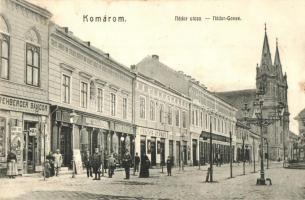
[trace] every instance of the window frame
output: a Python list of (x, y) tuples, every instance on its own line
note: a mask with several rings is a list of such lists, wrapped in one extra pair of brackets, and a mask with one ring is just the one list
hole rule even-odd
[(123, 119), (127, 119), (128, 107), (128, 98), (127, 97), (123, 97), (122, 102), (122, 117)]
[[(80, 107), (83, 108), (87, 109), (88, 107), (88, 97), (89, 99), (88, 90), (88, 84), (89, 86), (88, 82), (84, 81), (80, 81)], [(86, 95), (86, 107), (83, 107), (82, 102), (82, 97), (83, 93), (82, 88), (83, 84), (86, 84), (87, 88)]]
[[(9, 80), (10, 76), (9, 77), (10, 71), (10, 35), (7, 33), (0, 32), (0, 78), (3, 79)], [(6, 77), (2, 77), (1, 70), (2, 72), (2, 59), (5, 59), (7, 62), (7, 75)], [(4, 40), (7, 44), (7, 58), (2, 56), (2, 44)]]
[[(110, 92), (110, 115), (114, 117), (115, 117), (117, 113), (116, 114), (117, 110), (116, 108), (117, 106), (117, 97), (116, 93), (112, 92)], [(112, 97), (114, 96), (114, 101), (113, 101)], [(111, 106), (114, 105), (113, 107)]]
[[(62, 77), (61, 75), (62, 79), (61, 86), (62, 89), (61, 94), (62, 98), (60, 99), (62, 99), (62, 103), (69, 104), (71, 104), (71, 98), (72, 88), (71, 90), (72, 86), (72, 76), (65, 73), (62, 73)], [(67, 103), (65, 100), (65, 96), (64, 96), (66, 89), (65, 91), (65, 87), (64, 85), (65, 79), (63, 78), (68, 77), (69, 77), (69, 98)]]
[[(104, 89), (102, 88), (97, 87), (97, 112), (103, 113), (104, 105)], [(100, 90), (102, 93), (101, 97), (100, 95)], [(100, 101), (101, 99), (101, 103)]]
[[(25, 60), (26, 58), (25, 66), (26, 64), (25, 75), (25, 81), (26, 85), (37, 87), (40, 87), (41, 83), (40, 74), (41, 76), (41, 50), (40, 46), (27, 42), (26, 43), (26, 48), (25, 55), (26, 53)], [(32, 53), (31, 60), (32, 58), (32, 64), (28, 64), (28, 51), (31, 51)], [(34, 84), (34, 68), (37, 69), (37, 85)], [(34, 63), (35, 62), (34, 57), (36, 51), (38, 54), (38, 66), (35, 66)], [(31, 68), (32, 71), (31, 76), (31, 83), (29, 83), (28, 76), (28, 68)]]
[[(139, 109), (139, 115), (141, 119), (146, 119), (146, 97), (141, 95), (139, 97), (139, 104), (140, 102)], [(140, 103), (142, 103), (141, 99), (145, 100), (144, 101), (143, 114), (142, 116), (142, 106), (141, 108), (142, 104)]]
[[(176, 109), (175, 112), (175, 123), (176, 121), (175, 125), (178, 127), (180, 127), (180, 109)], [(178, 119), (177, 117), (178, 115)]]

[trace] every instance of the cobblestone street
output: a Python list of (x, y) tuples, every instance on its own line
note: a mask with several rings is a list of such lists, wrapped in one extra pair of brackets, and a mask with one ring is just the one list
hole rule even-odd
[(168, 177), (165, 173), (161, 174), (161, 169), (155, 169), (151, 170), (151, 177), (146, 179), (141, 179), (136, 176), (131, 176), (131, 180), (124, 180), (124, 175), (123, 171), (118, 171), (112, 179), (104, 177), (99, 181), (95, 181), (90, 178), (88, 179), (84, 174), (78, 175), (73, 179), (68, 174), (48, 179), (45, 182), (42, 177), (19, 177), (14, 180), (8, 179), (1, 179), (0, 188), (1, 199), (80, 199), (267, 199), (305, 199), (305, 173), (301, 170), (283, 169), (281, 163), (272, 163), (269, 170), (266, 172), (266, 176), (272, 179), (272, 186), (256, 186), (256, 179), (260, 173), (253, 173), (253, 165), (246, 164), (246, 175), (242, 175), (242, 164), (234, 165), (233, 171), (234, 179), (229, 179), (229, 166), (225, 165), (221, 167), (214, 167), (214, 177), (215, 183), (204, 183), (207, 166), (201, 167), (200, 171), (197, 167), (185, 167), (184, 171), (179, 171), (178, 167), (173, 170), (173, 177)]

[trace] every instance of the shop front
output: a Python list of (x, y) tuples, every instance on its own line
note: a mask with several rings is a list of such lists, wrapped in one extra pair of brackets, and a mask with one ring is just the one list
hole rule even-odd
[(6, 157), (8, 152), (12, 152), (16, 154), (17, 158), (17, 166), (19, 174), (32, 173), (42, 171), (42, 169), (44, 154), (49, 150), (49, 136), (48, 125), (49, 105), (44, 103), (18, 98), (0, 95), (0, 171), (2, 175), (6, 173), (7, 166)]
[[(168, 138), (168, 132), (166, 131), (148, 128), (142, 127), (137, 127), (136, 136), (137, 134), (136, 141), (140, 145), (136, 145), (136, 152), (140, 152), (140, 154), (141, 158), (145, 153), (147, 155), (151, 162), (151, 166), (159, 166), (162, 164), (164, 164), (166, 159), (168, 155), (173, 154), (174, 149), (173, 148), (173, 140), (169, 141)], [(170, 144), (171, 150), (169, 147)]]

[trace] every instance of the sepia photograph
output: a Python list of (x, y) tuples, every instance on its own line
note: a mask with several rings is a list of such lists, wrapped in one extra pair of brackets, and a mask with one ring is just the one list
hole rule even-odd
[(194, 200), (201, 199), (230, 200), (242, 199), (251, 200), (305, 200), (305, 36), (305, 1), (273, 0), (230, 0), (74, 0), (0, 0), (0, 200), (158, 200)]

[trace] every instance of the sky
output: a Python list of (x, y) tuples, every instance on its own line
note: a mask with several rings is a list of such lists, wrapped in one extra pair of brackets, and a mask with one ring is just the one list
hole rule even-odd
[[(116, 60), (126, 66), (136, 64), (148, 55), (157, 54), (161, 62), (178, 71), (183, 71), (207, 86), (210, 91), (225, 91), (255, 88), (256, 65), (260, 62), (264, 35), (264, 24), (267, 23), (267, 32), (272, 58), (274, 60), (276, 40), (278, 37), (279, 49), (283, 70), (287, 73), (288, 81), (288, 98), (290, 114), (290, 129), (298, 134), (298, 126), (297, 121), (293, 119), (305, 106), (305, 24), (303, 20), (305, 16), (305, 1), (286, 1), (282, 0), (252, 1), (233, 0), (229, 1), (219, 0), (194, 1), (170, 0), (161, 1), (157, 0), (119, 0), (115, 1), (107, 0), (28, 0), (33, 3), (49, 10), (53, 15), (51, 20), (61, 26), (67, 26), (78, 37), (85, 41), (90, 41), (92, 45), (108, 53)], [(89, 17), (124, 17), (125, 22), (87, 22), (82, 19), (84, 15)], [(213, 16), (228, 16), (241, 17), (240, 21), (232, 21), (224, 20), (220, 21), (212, 20)], [(175, 21), (175, 16), (181, 16), (188, 17), (188, 21)], [(201, 21), (190, 21), (189, 17), (201, 17)]]

